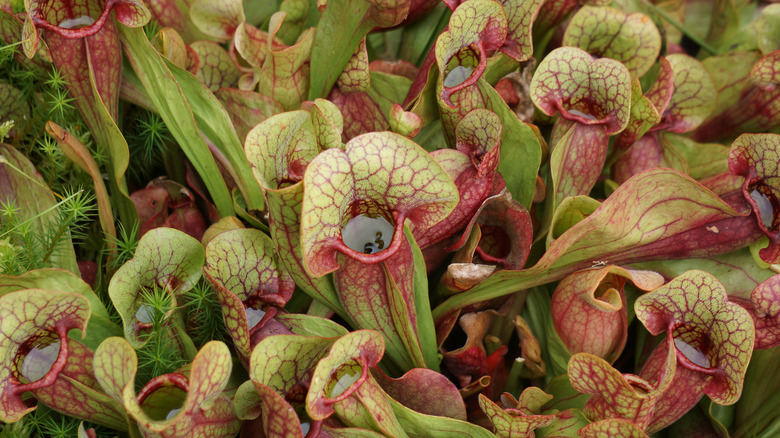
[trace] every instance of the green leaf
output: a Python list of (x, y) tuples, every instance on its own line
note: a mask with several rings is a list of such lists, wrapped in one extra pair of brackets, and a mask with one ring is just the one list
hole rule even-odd
[[(230, 194), (208, 147), (201, 136), (189, 101), (179, 83), (173, 76), (173, 71), (181, 70), (171, 64), (167, 64), (148, 42), (142, 30), (119, 27), (125, 53), (144, 87), (147, 95), (152, 101), (169, 129), (203, 180), (217, 208), (222, 216), (230, 216), (234, 215)], [(222, 114), (227, 118), (223, 109)]]
[(543, 0), (522, 1), (518, 0), (500, 0), (505, 11), (507, 19), (507, 34), (506, 39), (500, 50), (508, 55), (516, 61), (523, 61), (529, 59), (533, 54), (532, 28), (534, 20), (536, 19), (544, 2)]
[(207, 278), (215, 287), (222, 309), (223, 318), (240, 356), (247, 361), (251, 353), (251, 336), (264, 320), (269, 307), (283, 308), (292, 295), (295, 284), (288, 274), (278, 267), (278, 258), (274, 253), (274, 245), (270, 238), (257, 229), (237, 229), (220, 233), (210, 241), (205, 250), (205, 264), (203, 271)]
[[(68, 339), (68, 332), (73, 329), (85, 330), (90, 314), (90, 305), (87, 299), (78, 293), (40, 289), (20, 289), (0, 296), (0, 394), (0, 419), (7, 423), (17, 421), (36, 407), (24, 402), (22, 396), (27, 391), (42, 391), (43, 398), (50, 403), (53, 399), (47, 388), (82, 397), (78, 399), (64, 398), (57, 400), (53, 407), (72, 415), (81, 411), (82, 417), (97, 413), (94, 419), (102, 424), (118, 425), (110, 419), (119, 417), (118, 424), (122, 424), (121, 416), (110, 405), (96, 409), (87, 407), (95, 392), (81, 374), (89, 372), (87, 359), (92, 354), (88, 349)], [(72, 402), (83, 399), (84, 405)], [(75, 378), (82, 381), (75, 381), (70, 378)]]
[(725, 138), (732, 138), (742, 133), (749, 132), (767, 132), (780, 124), (780, 101), (777, 97), (780, 90), (777, 86), (780, 82), (780, 71), (777, 67), (780, 56), (780, 51), (774, 51), (758, 60), (750, 71), (748, 78), (752, 87), (742, 91), (738, 102), (700, 126), (693, 138), (698, 141), (710, 141)]
[(704, 391), (717, 403), (727, 405), (735, 403), (739, 398), (745, 373), (753, 350), (755, 330), (752, 319), (746, 310), (734, 303), (729, 302), (725, 287), (710, 273), (695, 270), (687, 272), (654, 291), (639, 297), (635, 303), (636, 316), (653, 336), (666, 331), (669, 350), (675, 352), (679, 365), (707, 375), (710, 379)]
[[(183, 438), (232, 437), (238, 433), (241, 425), (233, 409), (232, 403), (223, 392), (230, 376), (232, 365), (229, 351), (226, 345), (218, 341), (212, 341), (204, 345), (193, 360), (188, 376), (176, 373), (159, 376), (148, 383), (141, 391), (141, 396), (137, 397), (134, 388), (134, 383), (137, 366), (137, 357), (132, 347), (123, 338), (108, 338), (96, 351), (94, 360), (95, 376), (109, 395), (123, 403), (128, 412), (138, 423), (145, 436), (158, 436), (164, 438)], [(169, 405), (154, 413), (155, 417), (141, 406), (146, 398), (153, 398), (159, 405)], [(184, 393), (183, 401), (179, 401), (170, 391), (172, 387)]]
[(633, 264), (631, 268), (655, 271), (662, 275), (667, 279), (675, 278), (690, 270), (697, 269), (705, 271), (716, 277), (725, 287), (731, 299), (735, 298), (749, 300), (751, 292), (761, 283), (776, 274), (772, 270), (762, 268), (756, 264), (748, 248), (744, 248), (737, 251), (722, 255), (710, 257), (678, 260), (660, 260), (652, 262)]
[(281, 395), (269, 387), (257, 382), (248, 381), (238, 388), (234, 400), (234, 405), (239, 419), (246, 420), (253, 419), (260, 415), (265, 435), (282, 438), (302, 438), (302, 430), (300, 421), (290, 403)]
[(752, 209), (758, 225), (763, 232), (769, 239), (771, 245), (759, 251), (762, 260), (767, 263), (775, 263), (780, 262), (780, 216), (775, 206), (780, 198), (780, 176), (777, 171), (780, 154), (780, 135), (774, 134), (743, 134), (732, 143), (729, 155), (729, 168), (732, 174), (746, 177), (742, 186), (743, 196)]
[[(550, 425), (555, 419), (555, 415), (536, 415), (539, 409), (529, 409), (525, 406), (519, 404), (515, 407), (502, 408), (482, 394), (479, 394), (479, 406), (491, 422), (493, 426), (495, 434), (501, 438), (522, 438), (527, 437), (534, 433), (535, 429)], [(542, 391), (534, 387), (529, 387), (523, 393), (521, 397), (532, 390)]]
[(274, 317), (286, 326), (295, 334), (305, 336), (330, 337), (339, 337), (348, 333), (347, 329), (330, 319), (311, 315), (301, 314), (290, 313), (286, 314), (280, 314)]
[(249, 371), (250, 378), (255, 385), (261, 384), (284, 396), (293, 398), (297, 401), (302, 402), (302, 395), (301, 390), (305, 388), (308, 379), (320, 360), (327, 355), (336, 338), (307, 337), (298, 335), (278, 335), (265, 338), (254, 347), (251, 357)]
[(227, 160), (229, 166), (225, 166), (233, 177), (250, 209), (259, 210), (263, 208), (262, 190), (251, 174), (249, 164), (246, 160), (244, 150), (226, 110), (212, 93), (207, 90), (202, 83), (186, 71), (167, 62), (169, 68), (187, 99), (199, 129), (214, 143)]
[(364, 92), (368, 90), (370, 85), (368, 52), (367, 54), (365, 37), (357, 46), (351, 58), (348, 60), (336, 82), (336, 86), (344, 93)]
[(198, 57), (200, 63), (196, 76), (199, 80), (205, 84), (208, 89), (214, 92), (221, 88), (236, 88), (241, 74), (226, 50), (216, 43), (207, 41), (196, 41), (190, 45), (191, 49)]
[[(780, 373), (766, 373), (766, 369), (772, 369), (780, 356), (780, 347), (766, 350), (754, 350), (745, 378), (742, 397), (735, 405), (736, 411), (734, 422), (734, 436), (752, 436), (760, 431), (766, 431), (772, 422), (777, 423), (777, 419), (780, 414), (773, 408), (780, 399)], [(765, 433), (761, 436), (769, 437), (772, 433)]]
[[(330, 146), (337, 138), (340, 145), (340, 132), (337, 136), (329, 129), (324, 129), (327, 124), (316, 121), (319, 116), (315, 116), (314, 122), (323, 129), (315, 129), (312, 118), (306, 111), (293, 111), (274, 116), (259, 124), (246, 136), (246, 155), (256, 179), (266, 192), (269, 216), (268, 220), (272, 239), (276, 244), (281, 264), (301, 289), (341, 315), (345, 314), (330, 278), (315, 278), (308, 273), (304, 266), (300, 238), (301, 212), (303, 197), (303, 174), (309, 163), (323, 147)], [(338, 114), (332, 108), (320, 114)], [(331, 108), (326, 103), (322, 107)]]
[(691, 131), (696, 128), (708, 117), (715, 105), (717, 97), (716, 90), (709, 74), (700, 61), (683, 54), (673, 54), (666, 57), (671, 67), (673, 74), (674, 91), (668, 106), (664, 111), (663, 118), (660, 126), (667, 131), (677, 133), (683, 133)]
[(554, 198), (547, 202), (553, 202), (555, 207), (566, 198), (589, 194), (598, 179), (606, 159), (607, 149), (609, 139), (605, 127), (601, 125), (591, 125), (559, 119), (555, 127), (559, 125), (565, 130), (565, 134), (555, 143), (550, 159), (550, 168)]
[(602, 359), (588, 353), (577, 353), (570, 359), (568, 370), (572, 386), (578, 391), (588, 394), (594, 394), (588, 401), (583, 410), (586, 416), (594, 421), (617, 418), (626, 420), (636, 425), (640, 430), (644, 430), (653, 418), (653, 414), (657, 403), (662, 394), (670, 387), (674, 373), (674, 352), (667, 354), (665, 372), (660, 382), (648, 382), (636, 376), (629, 374), (623, 375)]
[(604, 57), (614, 59), (623, 63), (634, 78), (642, 77), (653, 65), (660, 52), (662, 42), (660, 33), (648, 16), (640, 13), (626, 14), (619, 10), (609, 7), (590, 6), (586, 5), (575, 13), (566, 29), (562, 45), (567, 46), (573, 46), (578, 47), (597, 57)]
[(281, 105), (268, 97), (252, 91), (223, 88), (217, 91), (215, 95), (230, 116), (239, 140), (242, 145), (245, 142), (247, 135), (251, 129), (261, 122), (273, 115), (283, 112)]
[(292, 47), (279, 47), (272, 42), (281, 27), (285, 14), (280, 12), (272, 15), (269, 27), (268, 52), (259, 75), (258, 92), (271, 98), (280, 103), (284, 109), (288, 111), (297, 108), (306, 98), (308, 90), (310, 100), (313, 100), (309, 86), (309, 61), (313, 55), (312, 47), (315, 43), (315, 30), (309, 29)]
[[(473, 110), (486, 108), (498, 115), (502, 126), (498, 169), (505, 181), (507, 187), (513, 198), (525, 207), (530, 208), (542, 153), (540, 142), (530, 125), (524, 124), (506, 104), (496, 90), (483, 80), (478, 80), (474, 86), (467, 87), (452, 94), (452, 100), (457, 105), (454, 109), (448, 106), (438, 97), (439, 106), (444, 134), (450, 147), (455, 147), (455, 138), (456, 128), (464, 117)], [(529, 163), (518, 168), (517, 162)], [(439, 81), (436, 88), (441, 90), (442, 85)]]
[(629, 421), (618, 419), (608, 419), (595, 422), (585, 426), (578, 432), (580, 437), (585, 438), (595, 438), (605, 436), (618, 436), (626, 438), (644, 438), (648, 437), (641, 428)]
[(421, 65), (427, 54), (435, 42), (436, 37), (443, 31), (449, 20), (451, 12), (449, 8), (443, 3), (437, 3), (431, 11), (416, 21), (404, 26), (403, 38), (399, 48), (399, 58), (404, 59), (415, 65)]
[(502, 45), (507, 33), (507, 17), (500, 3), (490, 0), (472, 0), (457, 7), (450, 18), (448, 29), (441, 33), (436, 42), (435, 54), (443, 86), (439, 94), (441, 101), (449, 107), (456, 106), (450, 98), (453, 93), (473, 85), (483, 74), (487, 65), (487, 52), (494, 50)]
[(446, 417), (466, 421), (466, 407), (456, 386), (441, 373), (425, 368), (415, 368), (396, 379), (390, 378), (378, 369), (372, 370), (372, 375), (389, 397), (397, 401), (408, 408), (427, 415)]
[(189, 11), (189, 16), (194, 24), (200, 31), (209, 36), (224, 42), (232, 38), (237, 28), (245, 21), (245, 17), (242, 2), (239, 0), (226, 0), (218, 2), (214, 2), (205, 0), (197, 0), (192, 2)]
[[(20, 222), (28, 223), (35, 235), (40, 236), (52, 236), (52, 231), (57, 232), (56, 213), (57, 205), (53, 194), (33, 165), (27, 157), (12, 146), (0, 143), (0, 177), (4, 182), (0, 187), (0, 200), (4, 203), (12, 203), (19, 209), (18, 218)], [(48, 243), (57, 245), (47, 249), (49, 255), (47, 259), (41, 261), (48, 267), (57, 267), (75, 273), (79, 273), (74, 249), (67, 230), (61, 230), (64, 238), (52, 237), (56, 240)]]
[(586, 125), (603, 124), (606, 128), (606, 134), (610, 135), (622, 131), (627, 125), (630, 113), (631, 85), (631, 75), (622, 63), (608, 58), (592, 59), (591, 55), (580, 49), (573, 47), (563, 47), (554, 50), (544, 58), (537, 68), (531, 83), (531, 98), (536, 106), (544, 113), (551, 116), (560, 112), (562, 117)]
[(649, 271), (631, 271), (615, 266), (609, 266), (598, 269), (588, 269), (576, 272), (563, 279), (555, 289), (551, 300), (552, 316), (555, 330), (570, 353), (587, 352), (612, 363), (618, 358), (626, 343), (628, 327), (624, 286), (629, 279), (635, 286), (645, 291), (652, 290), (662, 285), (664, 281), (662, 275)]
[(147, 3), (152, 10), (155, 18), (160, 27), (165, 28), (172, 28), (188, 42), (204, 39), (208, 37), (197, 28), (191, 13), (191, 6), (192, 2), (184, 0), (155, 0)]
[[(428, 227), (443, 219), (457, 205), (457, 190), (451, 180), (436, 162), (425, 151), (412, 141), (395, 133), (385, 132), (364, 134), (351, 140), (344, 150), (330, 149), (319, 154), (308, 166), (304, 180), (305, 187), (302, 211), (301, 237), (305, 263), (309, 272), (318, 277), (337, 269), (336, 251), (363, 262), (379, 262), (393, 255), (402, 242), (404, 221), (407, 217), (418, 227)], [(394, 232), (386, 250), (370, 254), (365, 254), (347, 246), (341, 232), (347, 221), (361, 214), (380, 215), (388, 221), (393, 220)], [(354, 204), (358, 211), (351, 211), (351, 218), (341, 207)]]
[(600, 202), (586, 196), (576, 196), (564, 199), (555, 211), (552, 221), (550, 231), (547, 235), (546, 242), (546, 247), (549, 248), (553, 241), (560, 237), (566, 231), (590, 215), (600, 206)]
[(670, 134), (664, 135), (664, 139), (668, 141), (673, 148), (682, 156), (688, 166), (688, 174), (693, 178), (699, 180), (728, 172), (728, 148), (720, 144), (714, 143), (697, 143), (689, 138), (679, 135)]
[(407, 226), (404, 230), (405, 235), (410, 244), (413, 258), (413, 285), (414, 305), (416, 318), (417, 334), (424, 358), (426, 367), (438, 372), (439, 367), (438, 346), (436, 336), (434, 323), (431, 312), (431, 308), (429, 294), (430, 293), (425, 262), (422, 252), (416, 243), (413, 236)]
[(348, 334), (334, 342), (327, 356), (319, 361), (314, 371), (306, 398), (306, 409), (312, 420), (323, 420), (336, 413), (342, 421), (349, 426), (365, 428), (386, 432), (397, 433), (402, 430), (394, 416), (387, 397), (370, 374), (367, 368), (376, 366), (384, 353), (384, 343), (380, 334), (369, 330), (359, 330)]
[(120, 268), (111, 279), (108, 287), (111, 300), (122, 318), (125, 336), (129, 342), (137, 348), (142, 346), (145, 342), (141, 337), (144, 328), (150, 324), (147, 307), (143, 304), (142, 293), (146, 290), (159, 288), (174, 296), (192, 288), (200, 278), (204, 259), (204, 250), (200, 243), (183, 232), (167, 228), (156, 228), (146, 233), (141, 239), (136, 249), (135, 257)]
[(580, 438), (579, 431), (589, 424), (590, 422), (579, 409), (568, 409), (557, 414), (554, 422), (549, 426), (535, 430), (536, 438), (544, 438), (548, 437), (553, 438)]
[(761, 16), (757, 19), (753, 23), (757, 30), (758, 47), (763, 54), (767, 54), (780, 48), (780, 32), (777, 31), (780, 27), (780, 5), (768, 5), (761, 10)]
[(89, 301), (91, 312), (89, 319), (89, 330), (85, 332), (74, 331), (70, 338), (79, 340), (88, 347), (93, 349), (97, 347), (102, 340), (110, 336), (122, 335), (122, 329), (111, 321), (109, 314), (97, 294), (79, 277), (68, 271), (57, 269), (40, 269), (27, 272), (20, 276), (0, 276), (0, 296), (7, 293), (23, 289), (42, 289), (64, 291), (81, 295)]
[(687, 162), (680, 152), (666, 139), (666, 135), (662, 132), (652, 132), (645, 135), (638, 140), (622, 155), (612, 164), (612, 178), (618, 183), (622, 183), (632, 176), (649, 169), (657, 167), (671, 168), (685, 174), (689, 173)]
[(493, 438), (496, 436), (486, 429), (469, 422), (445, 417), (429, 415), (417, 412), (404, 406), (400, 403), (390, 398), (390, 403), (396, 417), (403, 428), (403, 431), (411, 438), (422, 438), (426, 437), (435, 438)]
[[(591, 267), (594, 262), (603, 261), (617, 265), (635, 262), (674, 258), (693, 258), (726, 253), (741, 247), (754, 239), (754, 231), (744, 225), (743, 217), (710, 191), (689, 178), (670, 169), (654, 169), (639, 174), (623, 184), (592, 214), (571, 228), (557, 239), (534, 267), (520, 271), (498, 271), (467, 293), (453, 297), (438, 306), (434, 311), (434, 319), (438, 320), (450, 312), (467, 305), (509, 294), (519, 290), (559, 280), (574, 271)], [(721, 230), (732, 230), (737, 234), (721, 235)]]
[(410, 0), (346, 0), (326, 2), (313, 42), (311, 57), (310, 87), (308, 91), (308, 100), (327, 97), (334, 84), (358, 46), (371, 29), (378, 27), (391, 27), (400, 23), (408, 15)]
[(661, 113), (662, 109), (657, 108), (648, 96), (643, 95), (640, 83), (638, 79), (633, 79), (631, 91), (631, 107), (629, 120), (627, 126), (618, 136), (616, 140), (616, 145), (621, 148), (628, 148), (635, 142), (645, 134), (648, 130), (661, 121)]
[(740, 100), (742, 92), (752, 86), (749, 76), (751, 70), (754, 64), (760, 59), (761, 55), (754, 51), (747, 51), (724, 54), (720, 56), (712, 56), (702, 60), (702, 63), (712, 77), (717, 93), (717, 104), (711, 114), (716, 115), (735, 105)]

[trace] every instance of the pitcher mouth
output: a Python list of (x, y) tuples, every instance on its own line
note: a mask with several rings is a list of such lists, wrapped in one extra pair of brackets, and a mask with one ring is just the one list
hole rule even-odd
[(335, 249), (346, 255), (363, 263), (372, 264), (385, 260), (394, 254), (401, 245), (403, 234), (403, 224), (405, 217), (402, 213), (395, 212), (389, 213), (383, 207), (372, 201), (355, 201), (348, 208), (348, 213), (344, 218), (341, 230), (341, 238), (334, 243)]
[(712, 374), (714, 369), (713, 364), (714, 361), (711, 350), (713, 345), (712, 341), (708, 335), (689, 325), (681, 324), (669, 332), (672, 339), (671, 346), (675, 351), (679, 363), (685, 367), (691, 370), (702, 372), (706, 374)]
[[(115, 0), (107, 0), (104, 2), (87, 1), (82, 2), (85, 12), (81, 14), (70, 16), (64, 18), (55, 16), (56, 12), (50, 9), (50, 4), (40, 6), (30, 13), (30, 17), (36, 26), (42, 28), (52, 31), (63, 37), (70, 39), (82, 38), (94, 35), (100, 31), (104, 26), (116, 2)], [(104, 3), (101, 10), (100, 3)]]
[(584, 98), (576, 101), (563, 102), (557, 103), (558, 108), (564, 118), (580, 123), (589, 125), (606, 124), (610, 123), (610, 115), (597, 103), (588, 98)]
[(16, 359), (18, 375), (16, 377), (20, 384), (14, 387), (14, 394), (21, 394), (27, 391), (47, 387), (54, 383), (67, 361), (69, 352), (67, 336), (68, 328), (63, 324), (59, 323), (55, 327), (56, 331), (33, 337), (20, 346)]
[(759, 180), (750, 181), (751, 178), (747, 178), (743, 190), (745, 198), (755, 214), (758, 223), (765, 233), (776, 233), (780, 227), (780, 216), (777, 211), (780, 211), (780, 201), (772, 192), (771, 188)]

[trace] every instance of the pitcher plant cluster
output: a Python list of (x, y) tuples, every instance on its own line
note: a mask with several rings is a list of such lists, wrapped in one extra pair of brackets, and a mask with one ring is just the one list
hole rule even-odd
[(772, 437), (780, 433), (780, 119), (780, 5), (752, 0), (675, 1), (623, 0), (0, 0), (0, 394), (0, 436), (357, 438), (390, 437)]

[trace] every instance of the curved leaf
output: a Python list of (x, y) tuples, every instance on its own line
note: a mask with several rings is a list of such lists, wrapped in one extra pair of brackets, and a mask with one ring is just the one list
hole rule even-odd
[(585, 405), (583, 412), (590, 418), (595, 421), (613, 418), (625, 419), (644, 430), (650, 422), (659, 398), (669, 387), (675, 372), (673, 353), (668, 354), (665, 364), (666, 368), (664, 373), (657, 384), (650, 383), (636, 376), (629, 374), (622, 374), (602, 359), (587, 353), (577, 353), (569, 361), (568, 371), (572, 386), (578, 391), (588, 394), (594, 394)]
[[(131, 346), (123, 338), (110, 338), (103, 343), (95, 353), (94, 367), (96, 377), (105, 390), (113, 397), (122, 401), (129, 414), (137, 421), (144, 435), (158, 436), (164, 438), (181, 438), (232, 437), (239, 431), (240, 425), (229, 399), (222, 393), (228, 381), (232, 367), (229, 350), (226, 345), (218, 341), (211, 341), (204, 345), (193, 360), (188, 377), (178, 374), (169, 374), (160, 376), (150, 381), (137, 398), (134, 388), (134, 382), (137, 365), (137, 357)], [(186, 393), (183, 403), (177, 408), (165, 408), (168, 416), (161, 419), (153, 418), (140, 406), (138, 398), (143, 399), (154, 395), (155, 391), (163, 391), (162, 397), (171, 397), (164, 393), (164, 388), (177, 387)]]
[(726, 253), (744, 246), (756, 239), (758, 228), (714, 194), (688, 177), (669, 169), (654, 169), (638, 174), (620, 186), (595, 212), (572, 227), (552, 243), (545, 254), (535, 266), (521, 271), (498, 271), (468, 292), (449, 299), (434, 310), (435, 319), (442, 318), (450, 312), (470, 304), (509, 294), (519, 290), (558, 280), (575, 271), (591, 267), (594, 262), (603, 261), (614, 264), (622, 264), (663, 259), (700, 257)]
[(674, 91), (667, 107), (663, 112), (663, 118), (661, 124), (655, 128), (677, 133), (683, 133), (691, 131), (699, 126), (709, 115), (715, 106), (717, 97), (715, 87), (709, 74), (700, 61), (683, 54), (673, 54), (666, 57), (673, 72)]
[(228, 88), (236, 86), (240, 77), (240, 73), (236, 67), (228, 54), (222, 47), (215, 43), (207, 41), (196, 41), (190, 45), (192, 50), (199, 58), (199, 67), (196, 76), (208, 89), (214, 92), (221, 88)]
[(499, 117), (488, 109), (475, 109), (467, 114), (457, 126), (455, 136), (457, 150), (469, 157), (471, 163), (458, 172), (449, 172), (458, 189), (459, 195), (458, 205), (448, 217), (430, 228), (415, 229), (419, 244), (423, 248), (429, 247), (451, 236), (474, 218), (475, 214), (487, 197), (491, 195), (496, 185), (500, 185), (496, 174), (499, 162), (500, 142), (502, 127)]
[(534, 430), (543, 427), (550, 425), (555, 419), (555, 415), (535, 415), (531, 413), (524, 412), (520, 407), (514, 408), (503, 409), (482, 394), (479, 394), (479, 403), (480, 407), (487, 416), (493, 425), (494, 433), (501, 438), (524, 438), (534, 436)]
[(0, 297), (6, 293), (24, 289), (40, 289), (55, 290), (75, 293), (83, 296), (89, 301), (91, 312), (89, 319), (89, 331), (82, 333), (78, 330), (73, 332), (70, 339), (80, 339), (83, 344), (90, 348), (96, 348), (102, 340), (109, 336), (121, 335), (122, 329), (112, 322), (108, 312), (98, 296), (81, 278), (68, 271), (57, 269), (40, 269), (27, 272), (20, 276), (10, 276), (0, 275)]
[(739, 101), (704, 124), (697, 130), (694, 139), (698, 141), (708, 141), (734, 137), (742, 133), (751, 132), (767, 132), (780, 124), (780, 87), (777, 86), (780, 82), (780, 50), (776, 50), (759, 59), (750, 71), (749, 78), (752, 87), (742, 90)]
[(621, 148), (627, 148), (644, 135), (648, 130), (661, 121), (661, 115), (659, 110), (651, 100), (650, 95), (646, 96), (642, 94), (642, 89), (639, 80), (635, 79), (632, 83), (631, 94), (631, 107), (629, 120), (625, 129), (617, 136), (616, 145)]
[(23, 401), (22, 396), (26, 391), (44, 388), (53, 384), (66, 365), (69, 353), (67, 334), (70, 329), (85, 330), (90, 313), (90, 305), (86, 298), (76, 293), (38, 289), (27, 289), (3, 294), (0, 298), (0, 402), (0, 419), (4, 422), (15, 422), (34, 409)]
[(767, 349), (775, 347), (780, 344), (780, 277), (776, 275), (763, 282), (754, 289), (750, 296), (752, 306), (748, 309), (754, 321), (756, 332), (755, 349)]
[[(440, 93), (441, 100), (450, 107), (455, 106), (450, 97), (453, 93), (474, 84), (483, 74), (487, 65), (487, 52), (499, 48), (503, 43), (507, 33), (507, 17), (501, 4), (492, 0), (472, 0), (458, 6), (450, 18), (448, 29), (441, 33), (436, 42), (435, 51), (436, 60), (438, 64), (440, 75), (443, 79), (443, 87)], [(472, 52), (466, 55), (466, 51)]]
[(261, 122), (274, 115), (283, 112), (281, 105), (268, 97), (252, 91), (223, 88), (214, 93), (230, 116), (241, 144), (245, 142), (248, 133), (257, 125)]
[(250, 361), (249, 372), (250, 378), (255, 385), (261, 384), (282, 395), (287, 399), (300, 403), (304, 402), (304, 397), (308, 389), (308, 382), (318, 362), (327, 355), (336, 338), (330, 338), (308, 337), (296, 335), (278, 335), (264, 339), (254, 347)]
[(545, 0), (519, 1), (521, 0), (498, 0), (503, 4), (507, 19), (507, 36), (500, 50), (512, 58), (517, 61), (524, 61), (530, 58), (533, 54), (532, 27), (534, 21), (539, 13), (542, 6)]
[(308, 99), (323, 98), (328, 95), (331, 89), (358, 45), (373, 28), (378, 27), (384, 28), (399, 25), (409, 12), (411, 0), (349, 0), (341, 1), (322, 2), (324, 7), (314, 40), (311, 62), (311, 87), (308, 93)]
[(636, 316), (654, 336), (666, 330), (669, 349), (676, 351), (677, 359), (681, 366), (711, 377), (704, 391), (717, 403), (726, 405), (735, 403), (739, 398), (744, 377), (753, 347), (755, 330), (749, 313), (737, 304), (729, 302), (725, 289), (715, 277), (703, 271), (688, 271), (660, 288), (638, 298), (635, 303)]
[(315, 33), (313, 29), (309, 29), (292, 47), (278, 47), (273, 42), (276, 34), (281, 27), (285, 14), (281, 12), (272, 15), (269, 28), (268, 50), (259, 76), (258, 91), (280, 103), (284, 109), (289, 111), (298, 107), (306, 98), (310, 80), (309, 71), (309, 61), (312, 55), (312, 47), (314, 43)]
[(623, 287), (628, 279), (641, 290), (652, 290), (662, 285), (664, 280), (659, 274), (648, 271), (631, 271), (615, 266), (610, 266), (599, 269), (590, 269), (577, 272), (568, 276), (560, 282), (553, 293), (551, 304), (553, 321), (555, 330), (571, 354), (582, 352), (590, 353), (612, 363), (616, 360), (624, 348), (627, 337), (628, 324), (626, 310), (626, 299)]
[(757, 224), (770, 241), (769, 247), (760, 250), (759, 254), (766, 263), (775, 263), (780, 262), (780, 175), (777, 165), (780, 161), (780, 135), (774, 134), (743, 134), (732, 143), (729, 155), (729, 168), (732, 174), (745, 177), (742, 187), (743, 197), (752, 208)]
[(685, 159), (677, 149), (669, 142), (664, 134), (660, 132), (652, 132), (645, 135), (633, 143), (626, 152), (614, 162), (611, 169), (612, 177), (617, 183), (623, 183), (632, 176), (649, 169), (658, 167), (672, 168), (682, 173), (688, 173), (688, 165)]
[(334, 140), (334, 135), (329, 129), (315, 130), (310, 114), (305, 111), (294, 111), (273, 116), (256, 126), (247, 136), (245, 151), (253, 173), (256, 179), (265, 190), (268, 203), (269, 223), (272, 240), (277, 244), (277, 253), (284, 268), (291, 276), (297, 285), (307, 293), (343, 316), (344, 312), (330, 279), (313, 277), (305, 270), (300, 241), (300, 222), (303, 193), (302, 179), (306, 168), (320, 150)]
[(160, 288), (171, 294), (175, 295), (191, 289), (201, 277), (201, 269), (204, 263), (204, 250), (199, 242), (181, 231), (167, 228), (156, 228), (146, 233), (141, 239), (136, 249), (135, 257), (120, 268), (112, 278), (109, 284), (109, 295), (123, 321), (125, 336), (129, 342), (137, 348), (145, 343), (140, 336), (144, 328), (149, 326), (148, 317), (145, 313), (141, 294), (147, 289)]
[(239, 0), (225, 0), (218, 2), (214, 2), (206, 0), (197, 0), (191, 3), (189, 10), (189, 15), (193, 23), (200, 31), (209, 36), (225, 42), (234, 36), (237, 27), (241, 25), (245, 20), (242, 2)]
[[(352, 139), (344, 150), (330, 149), (317, 156), (308, 166), (304, 180), (305, 187), (301, 218), (301, 239), (305, 263), (309, 272), (318, 277), (337, 269), (336, 250), (363, 262), (378, 262), (389, 258), (401, 244), (403, 223), (407, 217), (418, 227), (428, 227), (443, 219), (457, 205), (457, 191), (451, 180), (430, 155), (412, 141), (395, 133), (385, 132), (365, 134)], [(393, 236), (388, 249), (374, 254), (363, 254), (347, 246), (342, 239), (341, 230), (347, 221), (359, 214), (380, 215), (395, 222)]]
[(601, 173), (606, 157), (609, 138), (605, 127), (601, 125), (591, 125), (570, 121), (566, 119), (559, 119), (555, 126), (565, 130), (565, 134), (556, 142), (550, 158), (550, 167), (555, 197), (547, 202), (553, 202), (557, 205), (566, 198), (576, 196), (589, 194)]
[(597, 7), (586, 5), (575, 13), (566, 29), (562, 45), (578, 47), (598, 57), (605, 57), (617, 60), (623, 63), (634, 78), (642, 77), (652, 66), (661, 50), (661, 35), (652, 20), (646, 15), (639, 13), (626, 14), (617, 9), (606, 7)]
[[(368, 367), (376, 366), (384, 353), (384, 343), (382, 337), (376, 332), (368, 330), (358, 330), (350, 333), (340, 338), (333, 343), (328, 354), (318, 362), (311, 378), (311, 383), (306, 398), (306, 409), (313, 420), (323, 420), (335, 412), (333, 405), (344, 400), (372, 377), (365, 375)], [(356, 372), (358, 378), (353, 378)]]
[(442, 374), (426, 368), (415, 368), (396, 379), (390, 378), (378, 369), (373, 369), (372, 374), (388, 396), (407, 407), (423, 414), (446, 417), (466, 421), (466, 408), (456, 386)]
[(268, 309), (271, 305), (281, 309), (291, 297), (295, 284), (288, 274), (279, 268), (271, 239), (260, 231), (253, 229), (238, 229), (221, 233), (212, 239), (206, 247), (204, 273), (216, 288), (226, 326), (234, 342), (239, 353), (244, 359), (248, 359), (251, 353), (251, 337), (253, 332), (267, 321)]
[(581, 49), (573, 47), (563, 47), (554, 50), (544, 58), (537, 68), (531, 83), (531, 97), (537, 107), (546, 114), (552, 116), (560, 111), (562, 117), (586, 125), (600, 124), (605, 125), (608, 136), (621, 131), (627, 126), (630, 113), (631, 91), (631, 77), (625, 66), (617, 61), (607, 58), (593, 60), (591, 55)]

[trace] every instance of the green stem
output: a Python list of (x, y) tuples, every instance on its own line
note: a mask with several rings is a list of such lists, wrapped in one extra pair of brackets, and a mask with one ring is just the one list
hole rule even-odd
[(675, 28), (712, 55), (717, 55), (718, 51), (702, 39), (694, 35), (663, 10), (645, 0), (641, 2), (647, 7), (656, 13)]
[(31, 222), (55, 210), (62, 204), (66, 202), (76, 196), (80, 194), (83, 190), (81, 190), (71, 195), (54, 205), (42, 211), (36, 215), (26, 220), (7, 230), (2, 234), (0, 234), (0, 240), (6, 236), (15, 231), (20, 227), (29, 222)]
[(510, 370), (504, 390), (515, 396), (519, 395), (519, 389), (521, 377), (522, 370), (524, 369), (524, 364), (525, 360), (521, 357), (517, 357), (513, 362)]

